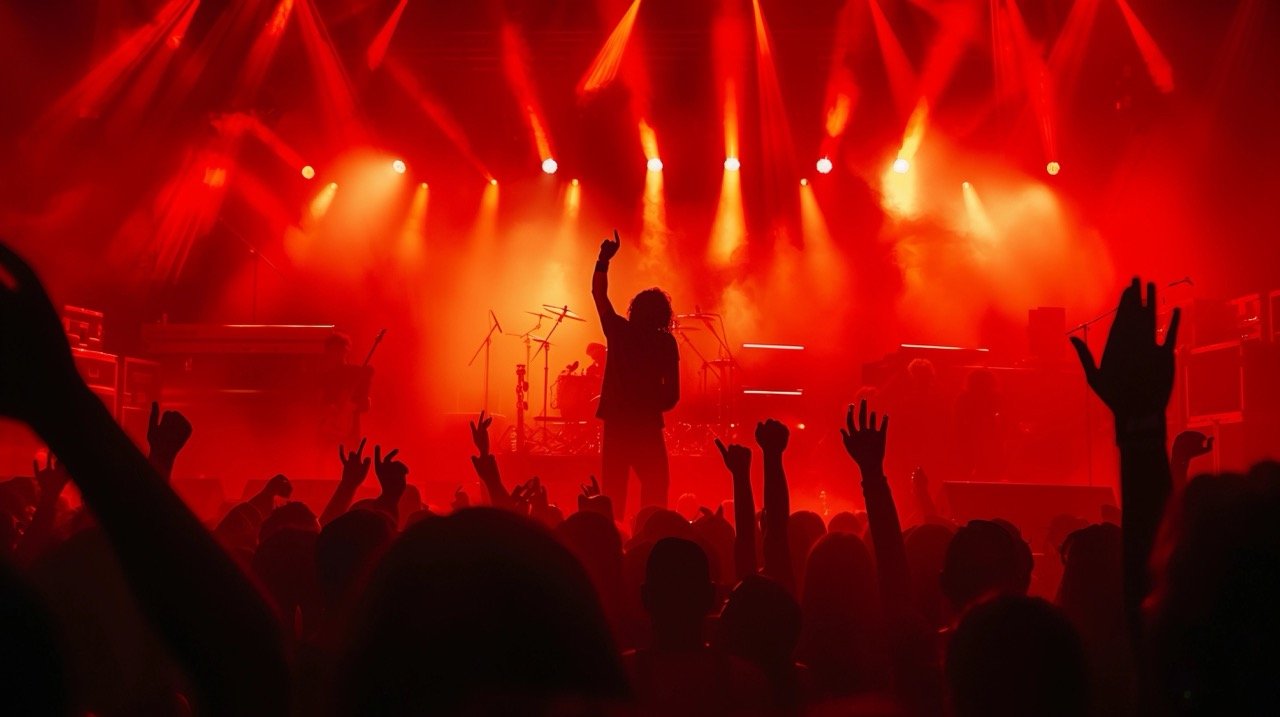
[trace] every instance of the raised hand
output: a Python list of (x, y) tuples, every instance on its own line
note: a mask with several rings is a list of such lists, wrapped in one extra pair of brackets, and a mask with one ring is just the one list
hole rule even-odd
[(529, 480), (526, 485), (528, 489), (527, 495), (531, 509), (535, 515), (539, 514), (549, 508), (548, 493), (546, 487), (541, 484), (539, 477), (535, 476)]
[(380, 445), (375, 445), (374, 452), (374, 468), (375, 474), (382, 488), (382, 495), (381, 499), (398, 501), (405, 489), (407, 483), (406, 476), (410, 470), (402, 462), (395, 460), (399, 449), (392, 449), (383, 457)]
[(367, 442), (367, 438), (362, 438), (356, 451), (347, 452), (344, 445), (340, 444), (338, 448), (340, 460), (343, 466), (341, 482), (349, 486), (359, 486), (368, 475), (371, 465), (371, 458), (362, 456)]
[(530, 503), (532, 490), (531, 481), (523, 484), (519, 484), (513, 487), (509, 494), (510, 502), (510, 507), (516, 512), (523, 515), (528, 515), (530, 508)]
[(780, 454), (786, 450), (789, 439), (789, 430), (786, 425), (773, 419), (769, 419), (764, 422), (757, 424), (755, 435), (757, 443), (765, 454)]
[(275, 508), (275, 498), (287, 499), (292, 493), (292, 485), (284, 474), (277, 474), (270, 479), (258, 493), (247, 502), (255, 507), (264, 518)]
[(876, 421), (876, 413), (871, 411), (869, 421), (867, 400), (860, 400), (856, 424), (853, 404), (849, 405), (846, 417), (846, 426), (840, 430), (846, 451), (859, 467), (864, 479), (883, 476), (883, 464), (889, 416), (884, 416), (877, 428)]
[(185, 445), (192, 434), (192, 425), (179, 411), (168, 410), (161, 413), (158, 402), (152, 401), (146, 436), (152, 459), (164, 459), (171, 462)]
[(1213, 447), (1213, 438), (1194, 430), (1185, 430), (1178, 434), (1175, 439), (1171, 450), (1172, 462), (1176, 465), (1186, 466), (1196, 457), (1210, 453)]
[(704, 506), (700, 506), (699, 509), (700, 516), (697, 520), (725, 520), (724, 515), (724, 507), (721, 503), (714, 512), (708, 507)]
[(578, 498), (578, 512), (596, 512), (607, 517), (612, 520), (614, 515), (610, 498), (602, 494), (596, 476), (590, 475), (590, 483), (581, 485), (581, 492)]
[(292, 486), (287, 477), (282, 474), (277, 474), (270, 479), (264, 488), (264, 492), (268, 493), (274, 497), (279, 497), (283, 499), (289, 498), (292, 493)]
[(453, 500), (451, 504), (452, 511), (456, 512), (470, 506), (470, 500), (468, 494), (463, 490), (462, 486), (458, 486), (455, 491)]
[(70, 475), (66, 470), (55, 458), (51, 452), (46, 454), (45, 467), (41, 469), (38, 459), (33, 459), (33, 475), (40, 489), (40, 497), (45, 500), (56, 499), (70, 479)]
[(1118, 432), (1127, 433), (1144, 429), (1145, 423), (1151, 422), (1150, 431), (1163, 430), (1163, 418), (1173, 386), (1174, 376), (1174, 352), (1180, 319), (1180, 310), (1174, 308), (1163, 345), (1156, 342), (1156, 292), (1154, 283), (1148, 283), (1144, 306), (1140, 281), (1136, 276), (1122, 294), (1100, 363), (1096, 363), (1093, 354), (1083, 340), (1073, 336), (1071, 340), (1083, 367), (1088, 384), (1116, 417)]
[(715, 438), (715, 444), (719, 450), (726, 467), (732, 474), (737, 475), (749, 471), (753, 454), (750, 449), (738, 444), (730, 444), (727, 448), (720, 438)]
[(492, 417), (487, 417), (482, 409), (478, 421), (471, 421), (470, 426), (473, 442), (482, 457), (490, 455), (490, 440), (488, 430), (492, 422)]
[(613, 232), (613, 239), (606, 238), (602, 241), (598, 258), (601, 261), (607, 262), (615, 256), (620, 247), (620, 237), (616, 228)]

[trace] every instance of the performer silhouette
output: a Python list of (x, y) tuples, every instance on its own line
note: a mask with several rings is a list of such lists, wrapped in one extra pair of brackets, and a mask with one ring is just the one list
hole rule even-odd
[(620, 248), (620, 237), (615, 229), (613, 238), (602, 242), (592, 281), (592, 293), (607, 342), (609, 359), (606, 365), (597, 417), (603, 421), (602, 463), (603, 493), (611, 498), (616, 518), (624, 518), (629, 470), (634, 469), (640, 482), (642, 507), (651, 505), (666, 507), (668, 501), (669, 467), (663, 431), (663, 413), (672, 409), (679, 400), (679, 355), (676, 342), (670, 331), (673, 314), (669, 296), (657, 287), (641, 291), (632, 299), (626, 319), (617, 314), (607, 295), (609, 262)]

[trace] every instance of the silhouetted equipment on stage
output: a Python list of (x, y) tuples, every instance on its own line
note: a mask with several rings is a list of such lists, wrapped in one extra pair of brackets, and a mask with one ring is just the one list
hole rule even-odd
[(91, 391), (101, 399), (112, 415), (139, 445), (145, 446), (147, 424), (151, 402), (160, 399), (161, 381), (161, 368), (157, 362), (104, 352), (104, 314), (98, 311), (69, 305), (64, 307), (61, 316), (76, 368)]
[(163, 323), (143, 326), (142, 337), (146, 352), (160, 362), (165, 369), (167, 401), (198, 402), (219, 397), (263, 395), (281, 396), (306, 392), (308, 381), (319, 369), (324, 357), (325, 343), (334, 333), (333, 325), (265, 325), (175, 324)]
[(76, 306), (65, 305), (61, 315), (62, 321), (70, 347), (101, 351), (103, 347), (104, 329), (104, 313)]
[(334, 325), (195, 324), (157, 323), (142, 326), (142, 336), (146, 352), (157, 355), (216, 356), (236, 357), (258, 355), (267, 356), (318, 356), (324, 353), (326, 340), (334, 334)]
[(552, 407), (558, 410), (563, 419), (582, 420), (593, 418), (599, 401), (602, 384), (600, 377), (572, 373), (570, 369), (565, 369), (556, 380)]
[(694, 313), (676, 314), (673, 333), (688, 351), (683, 355), (682, 360), (696, 360), (698, 368), (697, 392), (685, 399), (684, 421), (677, 422), (676, 430), (668, 430), (670, 452), (700, 455), (716, 436), (731, 439), (734, 428), (739, 384), (737, 375), (738, 363), (728, 339), (722, 316), (718, 313), (704, 312), (696, 305)]
[[(571, 420), (558, 420), (550, 415), (552, 388), (550, 373), (550, 353), (555, 344), (550, 340), (565, 321), (586, 322), (581, 316), (566, 305), (542, 304), (539, 311), (525, 311), (537, 320), (527, 331), (519, 334), (506, 334), (520, 339), (525, 347), (525, 362), (516, 366), (516, 421), (507, 430), (500, 443), (511, 446), (517, 453), (538, 452), (550, 453), (568, 450), (570, 445), (577, 447), (573, 450), (584, 451), (590, 442), (579, 435), (571, 435), (567, 444), (563, 426), (590, 426), (589, 418), (595, 414), (588, 404), (580, 404), (581, 397), (573, 392), (582, 390), (578, 384), (566, 391), (573, 416)], [(528, 392), (527, 369), (541, 356), (543, 365), (542, 411), (534, 420), (537, 427), (531, 431), (526, 424), (526, 413), (528, 409)], [(557, 400), (555, 406), (563, 412), (560, 381), (570, 370), (562, 373), (555, 383)], [(533, 333), (543, 329), (543, 321), (553, 322), (544, 337)], [(578, 428), (580, 434), (587, 429)], [(585, 411), (588, 415), (578, 415)]]
[(118, 393), (120, 377), (119, 357), (115, 355), (83, 348), (72, 348), (72, 355), (76, 368), (91, 391), (100, 398), (111, 411), (118, 419)]
[(1280, 457), (1280, 343), (1261, 340), (1261, 334), (1251, 334), (1259, 337), (1196, 347), (1182, 352), (1183, 400), (1187, 427), (1215, 437), (1214, 470), (1243, 470), (1260, 459)]

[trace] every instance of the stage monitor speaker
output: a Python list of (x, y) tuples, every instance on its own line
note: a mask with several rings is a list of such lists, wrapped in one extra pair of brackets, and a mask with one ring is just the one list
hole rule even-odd
[(1186, 410), (1189, 422), (1205, 422), (1213, 420), (1236, 422), (1242, 420), (1245, 404), (1244, 348), (1243, 341), (1235, 340), (1191, 349), (1185, 353), (1185, 390)]
[(119, 381), (119, 363), (116, 355), (80, 348), (72, 348), (73, 361), (82, 378), (93, 393), (101, 399), (115, 418), (119, 415), (118, 395)]

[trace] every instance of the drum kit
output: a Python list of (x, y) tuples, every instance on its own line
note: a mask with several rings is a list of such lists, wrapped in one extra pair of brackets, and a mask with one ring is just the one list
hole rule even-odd
[[(550, 354), (555, 345), (552, 340), (559, 328), (567, 322), (585, 323), (586, 319), (566, 305), (542, 304), (538, 310), (524, 312), (535, 319), (533, 325), (521, 333), (504, 332), (492, 309), (487, 334), (471, 358), (468, 367), (484, 355), (484, 410), (489, 410), (489, 365), (491, 344), (496, 334), (520, 339), (525, 349), (525, 361), (515, 365), (515, 420), (497, 444), (509, 446), (517, 453), (566, 454), (578, 455), (596, 453), (600, 447), (600, 425), (594, 418), (601, 392), (602, 376), (598, 373), (579, 371), (577, 360), (565, 367), (553, 382), (550, 373)], [(723, 322), (720, 315), (698, 312), (676, 316), (672, 328), (674, 334), (700, 360), (699, 379), (700, 395), (711, 405), (691, 422), (677, 422), (668, 428), (668, 449), (671, 454), (702, 454), (715, 436), (729, 435), (731, 422), (734, 373), (737, 367), (724, 332)], [(531, 417), (536, 428), (527, 427), (530, 385), (527, 374), (540, 357), (543, 376), (541, 414)], [(690, 337), (696, 332), (714, 336), (716, 357), (709, 358)], [(549, 409), (556, 409), (559, 415), (552, 416)], [(711, 393), (714, 378), (715, 392)]]

